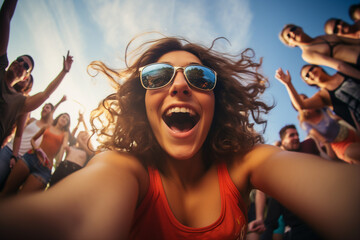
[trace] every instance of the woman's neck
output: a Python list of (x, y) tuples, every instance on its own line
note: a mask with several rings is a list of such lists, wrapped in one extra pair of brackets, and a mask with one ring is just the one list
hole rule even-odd
[(302, 49), (304, 47), (311, 45), (314, 41), (315, 39), (310, 37), (310, 36), (304, 33), (303, 34), (301, 37), (301, 39), (297, 44), (297, 46), (301, 48)]
[(325, 81), (324, 82), (323, 87), (331, 91), (335, 89), (343, 82), (344, 78), (343, 76), (337, 73), (333, 74), (335, 75), (330, 75), (324, 74)]
[(164, 174), (164, 178), (168, 179), (180, 185), (185, 188), (187, 186), (197, 182), (205, 174), (206, 170), (202, 157), (202, 153), (198, 153), (190, 159), (183, 160), (175, 159), (169, 156), (165, 161)]

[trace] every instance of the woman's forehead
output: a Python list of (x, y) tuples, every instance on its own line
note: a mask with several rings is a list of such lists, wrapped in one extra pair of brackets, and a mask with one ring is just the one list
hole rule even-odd
[(201, 64), (202, 63), (200, 59), (198, 57), (191, 53), (183, 50), (178, 50), (180, 51), (173, 51), (166, 53), (159, 58), (157, 62), (166, 62), (170, 63), (175, 64), (178, 66), (185, 66), (191, 63), (197, 63)]

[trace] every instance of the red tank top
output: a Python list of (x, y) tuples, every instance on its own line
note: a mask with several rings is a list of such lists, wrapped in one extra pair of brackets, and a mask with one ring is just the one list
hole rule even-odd
[(168, 204), (159, 173), (156, 169), (149, 168), (149, 172), (150, 182), (148, 191), (143, 201), (136, 211), (130, 234), (129, 239), (158, 239), (156, 240), (166, 239), (170, 240), (177, 239), (205, 239), (209, 240), (213, 239), (220, 240), (241, 240), (246, 238), (247, 222), (247, 217), (246, 208), (239, 192), (232, 181), (228, 173), (226, 165), (224, 163), (217, 166), (221, 198), (221, 213), (219, 218), (212, 224), (208, 226), (199, 228), (193, 228), (185, 226), (178, 221), (173, 214)]
[(56, 156), (56, 155), (60, 149), (63, 142), (64, 137), (64, 133), (62, 133), (59, 135), (57, 135), (51, 132), (49, 128), (47, 128), (44, 133), (40, 148), (46, 153), (49, 159), (50, 159), (50, 157), (52, 162), (52, 158)]

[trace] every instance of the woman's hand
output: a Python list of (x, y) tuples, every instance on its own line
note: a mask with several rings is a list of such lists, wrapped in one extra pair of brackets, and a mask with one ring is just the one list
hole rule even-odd
[(73, 56), (70, 56), (69, 54), (69, 50), (67, 53), (66, 59), (64, 55), (63, 60), (63, 69), (65, 72), (69, 72), (72, 64), (73, 62)]
[(288, 70), (287, 69), (285, 74), (281, 68), (280, 68), (276, 70), (275, 77), (277, 79), (282, 83), (287, 86), (288, 85), (291, 83), (291, 78), (290, 74)]

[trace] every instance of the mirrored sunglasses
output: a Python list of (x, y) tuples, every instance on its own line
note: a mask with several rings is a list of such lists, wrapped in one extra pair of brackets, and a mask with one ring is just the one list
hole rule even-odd
[(169, 64), (163, 63), (153, 63), (140, 68), (140, 78), (142, 86), (146, 89), (158, 89), (166, 86), (171, 83), (176, 73), (179, 69), (183, 70), (183, 73), (188, 84), (193, 87), (205, 91), (210, 91), (214, 89), (216, 84), (217, 79), (217, 75), (215, 71), (207, 67), (201, 65), (193, 64), (189, 65), (185, 67), (175, 67)]
[(19, 57), (15, 60), (20, 63), (23, 62), (24, 62), (23, 65), (23, 66), (28, 73), (29, 68), (30, 70), (30, 65), (29, 67), (28, 63), (25, 62), (23, 58), (24, 57)]

